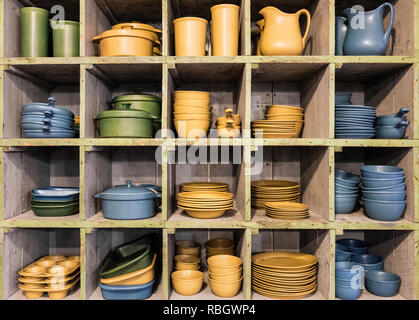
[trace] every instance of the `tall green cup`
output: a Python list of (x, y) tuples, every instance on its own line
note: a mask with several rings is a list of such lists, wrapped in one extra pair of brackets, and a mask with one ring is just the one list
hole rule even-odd
[(23, 57), (44, 57), (48, 56), (48, 24), (49, 12), (45, 9), (34, 7), (25, 7), (20, 9), (21, 21), (21, 53)]
[(80, 40), (80, 22), (62, 20), (60, 21), (51, 21), (52, 34), (53, 48), (53, 57), (72, 57), (79, 56)]

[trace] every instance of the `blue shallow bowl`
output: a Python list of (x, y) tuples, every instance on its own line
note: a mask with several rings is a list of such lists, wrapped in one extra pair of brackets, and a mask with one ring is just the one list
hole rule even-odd
[(385, 178), (387, 179), (392, 178), (397, 178), (404, 177), (404, 170), (401, 168), (395, 166), (379, 165), (365, 165), (361, 167), (361, 173), (362, 177), (371, 178), (376, 178), (380, 179)]
[(335, 274), (336, 278), (347, 280), (351, 280), (354, 276), (363, 277), (363, 267), (360, 265), (353, 262), (347, 261), (343, 262), (343, 261), (339, 262), (335, 262)]
[(366, 215), (372, 219), (383, 221), (395, 221), (401, 218), (406, 208), (406, 201), (387, 201), (369, 200), (362, 197), (363, 203), (364, 208)]
[(361, 179), (362, 183), (365, 188), (380, 188), (389, 187), (393, 186), (398, 185), (404, 182), (405, 178), (403, 177), (388, 179), (383, 178), (383, 179), (361, 177)]
[(376, 271), (369, 271), (365, 277), (365, 286), (368, 291), (373, 294), (378, 296), (387, 297), (395, 296), (399, 291), (401, 284), (401, 280), (400, 276), (390, 272)]
[(403, 139), (405, 135), (407, 126), (402, 126), (398, 128), (390, 126), (379, 126), (381, 127), (376, 127), (376, 133), (377, 139)]
[[(387, 186), (389, 187), (371, 188), (366, 188), (363, 184), (364, 178), (362, 178), (362, 180), (361, 189), (364, 191), (368, 191), (372, 192), (376, 191), (381, 192), (397, 192), (406, 191), (406, 183), (404, 182), (397, 185)], [(404, 177), (403, 178), (404, 180)]]
[(360, 264), (366, 271), (375, 270), (382, 271), (384, 266), (384, 263), (383, 258), (377, 255), (371, 254), (362, 254), (360, 255), (355, 255), (351, 257), (351, 261)]
[(386, 115), (382, 116), (378, 116), (377, 119), (377, 126), (395, 126), (401, 122), (402, 121), (407, 121), (406, 116), (401, 116), (399, 117), (395, 115)]
[(335, 180), (335, 191), (346, 192), (351, 192), (355, 193), (358, 192), (359, 188), (358, 186), (354, 187), (345, 186), (345, 185), (337, 183), (340, 181), (336, 182)]
[(343, 286), (336, 284), (336, 290), (335, 288), (336, 297), (343, 300), (354, 300), (358, 299), (361, 294), (361, 288), (359, 288), (355, 289), (349, 286), (350, 287)]
[(99, 283), (101, 290), (103, 298), (109, 300), (141, 300), (149, 298), (151, 296), (154, 280), (150, 282), (142, 285), (106, 285)]
[(335, 169), (335, 181), (337, 181), (346, 182), (345, 186), (353, 186), (357, 185), (360, 181), (360, 177), (349, 172), (343, 170), (337, 169)]
[(364, 254), (368, 252), (368, 243), (362, 240), (350, 238), (344, 238), (336, 241), (336, 243), (345, 246), (349, 248), (352, 253), (357, 255), (360, 254)]
[(339, 262), (344, 261), (349, 261), (352, 255), (350, 249), (342, 245), (336, 244), (335, 255), (336, 262), (337, 261)]
[(402, 201), (406, 200), (406, 193), (405, 191), (397, 192), (389, 192), (369, 191), (363, 190), (362, 195), (363, 193), (363, 198), (367, 200), (390, 201)]
[(335, 195), (335, 214), (348, 214), (353, 212), (357, 203), (358, 197), (357, 195), (353, 196), (342, 197), (338, 196)]

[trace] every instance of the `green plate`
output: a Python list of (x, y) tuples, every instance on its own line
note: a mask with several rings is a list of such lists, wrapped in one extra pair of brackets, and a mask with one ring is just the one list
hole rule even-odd
[(70, 204), (62, 206), (38, 206), (32, 205), (32, 209), (36, 216), (49, 217), (54, 217), (67, 216), (75, 214), (80, 211), (79, 210), (79, 204), (78, 202), (76, 203)]

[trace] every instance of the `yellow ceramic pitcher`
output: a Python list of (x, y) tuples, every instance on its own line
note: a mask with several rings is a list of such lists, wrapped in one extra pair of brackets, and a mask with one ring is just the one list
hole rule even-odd
[[(294, 14), (287, 14), (272, 6), (264, 7), (259, 13), (264, 17), (265, 24), (261, 33), (260, 46), (261, 54), (271, 56), (280, 55), (301, 55), (304, 50), (308, 33), (310, 26), (310, 13), (305, 9), (300, 10)], [(307, 25), (303, 38), (301, 35), (299, 19), (302, 14), (307, 15)]]

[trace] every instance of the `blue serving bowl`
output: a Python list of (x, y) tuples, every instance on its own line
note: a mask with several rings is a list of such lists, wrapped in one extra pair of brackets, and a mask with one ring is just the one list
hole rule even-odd
[(362, 191), (368, 191), (372, 192), (376, 191), (381, 192), (398, 192), (405, 191), (406, 189), (406, 184), (404, 181), (403, 183), (396, 185), (386, 187), (368, 188), (366, 188), (361, 182), (361, 187)]
[(99, 283), (101, 290), (103, 298), (109, 300), (142, 300), (151, 297), (154, 280), (142, 285), (106, 285)]
[(343, 261), (339, 262), (335, 262), (335, 274), (336, 278), (347, 280), (351, 280), (354, 276), (363, 277), (364, 275), (364, 270), (362, 266), (353, 262), (347, 261), (343, 262)]
[(336, 244), (335, 255), (336, 261), (340, 262), (343, 261), (349, 261), (352, 255), (350, 249), (342, 245)]
[(376, 135), (378, 139), (403, 139), (405, 135), (407, 126), (393, 127), (395, 126), (378, 126), (374, 129), (376, 129)]
[(402, 201), (406, 200), (406, 193), (405, 191), (397, 192), (387, 192), (371, 191), (367, 191), (363, 190), (362, 195), (363, 193), (363, 198), (368, 200), (389, 201)]
[(377, 255), (371, 254), (362, 254), (360, 255), (355, 255), (351, 257), (351, 261), (359, 264), (364, 267), (365, 271), (376, 270), (383, 270), (384, 264), (383, 258)]
[(365, 285), (367, 290), (371, 293), (378, 296), (387, 297), (395, 296), (399, 291), (401, 284), (401, 278), (396, 274), (390, 272), (378, 271), (369, 271), (365, 277)]
[(389, 179), (390, 178), (397, 178), (404, 177), (404, 170), (401, 168), (395, 166), (381, 165), (365, 165), (361, 167), (361, 175), (362, 177), (371, 178), (376, 178), (380, 179), (385, 178)]
[(335, 191), (338, 192), (338, 191), (343, 192), (351, 192), (355, 193), (358, 192), (359, 188), (358, 186), (354, 187), (350, 187), (340, 184), (336, 182), (335, 183)]
[(401, 218), (405, 210), (406, 206), (406, 201), (389, 201), (369, 200), (362, 197), (363, 203), (364, 208), (366, 215), (372, 219), (383, 221), (393, 221), (397, 220)]
[(358, 197), (357, 195), (351, 196), (339, 196), (335, 195), (335, 214), (348, 214), (352, 212), (353, 212), (357, 203)]
[(368, 243), (362, 240), (350, 238), (344, 238), (336, 241), (336, 243), (345, 246), (349, 248), (352, 253), (356, 255), (361, 254), (366, 254), (368, 251)]
[(336, 284), (336, 286), (335, 293), (337, 298), (344, 300), (354, 300), (358, 299), (361, 294), (361, 288), (357, 288), (355, 289), (349, 286), (350, 287), (343, 286)]
[(343, 170), (337, 169), (335, 169), (335, 181), (337, 181), (341, 184), (345, 186), (352, 187), (354, 187), (358, 185), (360, 181), (360, 177), (349, 172)]
[(404, 177), (395, 178), (391, 179), (378, 179), (361, 177), (362, 185), (366, 188), (380, 188), (389, 187), (401, 184), (405, 181)]

